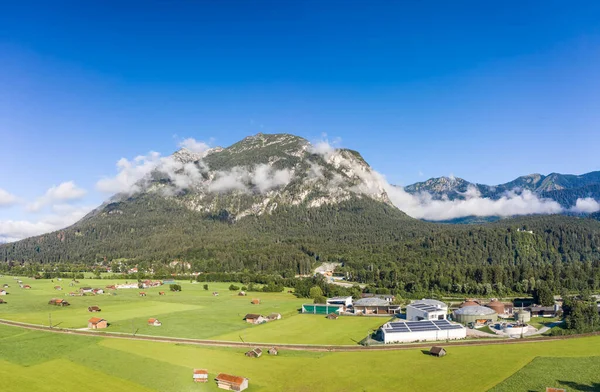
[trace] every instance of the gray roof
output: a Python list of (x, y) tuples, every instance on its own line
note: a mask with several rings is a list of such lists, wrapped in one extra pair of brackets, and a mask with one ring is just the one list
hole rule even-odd
[(483, 306), (468, 306), (456, 310), (455, 309), (454, 314), (465, 315), (491, 315), (496, 313), (493, 309)]
[(413, 302), (410, 304), (426, 304), (432, 306), (438, 307), (445, 308), (447, 309), (448, 305), (443, 302), (438, 300), (432, 299), (422, 299)]
[(411, 332), (434, 331), (439, 331), (455, 329), (463, 329), (463, 325), (451, 323), (447, 320), (427, 320), (423, 321), (418, 321), (410, 322), (406, 321), (390, 322), (380, 328), (386, 333), (406, 333)]
[(348, 299), (349, 298), (353, 298), (350, 296), (335, 296), (337, 297), (332, 297), (327, 300), (344, 300), (344, 301)]
[(438, 307), (423, 303), (413, 303), (406, 306), (418, 309), (427, 312), (446, 311), (446, 309), (443, 309)]
[(385, 306), (390, 305), (389, 301), (380, 298), (372, 297), (370, 298), (363, 298), (358, 300), (354, 302), (354, 306)]

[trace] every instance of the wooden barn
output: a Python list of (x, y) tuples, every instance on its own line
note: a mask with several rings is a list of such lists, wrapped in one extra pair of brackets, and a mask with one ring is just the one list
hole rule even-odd
[(193, 374), (193, 378), (194, 382), (199, 382), (204, 383), (208, 382), (208, 371), (205, 369), (194, 369)]
[(88, 320), (88, 329), (102, 329), (107, 328), (108, 324), (106, 320), (101, 318), (95, 317), (94, 317)]
[(238, 296), (245, 296), (247, 295), (245, 291), (240, 291), (238, 294)]
[(255, 298), (251, 300), (251, 304), (252, 304), (256, 305), (261, 303), (260, 299), (256, 298)]
[(54, 289), (57, 290), (62, 290), (62, 287), (60, 286), (55, 286)]
[(159, 296), (164, 296), (167, 294), (163, 291), (160, 291), (159, 294)]
[(219, 294), (219, 293), (215, 291), (215, 292), (212, 293), (213, 296), (218, 296)]
[(24, 284), (23, 289), (31, 289), (31, 286), (29, 285), (25, 285)]
[(48, 303), (48, 304), (58, 306), (70, 306), (70, 304), (66, 301), (62, 299), (52, 298)]
[(99, 312), (102, 310), (97, 306), (92, 306), (88, 307), (88, 312)]
[(278, 349), (275, 347), (273, 347), (269, 349), (268, 352), (269, 355), (274, 355), (274, 356), (278, 355)]
[(246, 356), (250, 357), (259, 358), (261, 355), (262, 357), (262, 351), (260, 348), (256, 348), (254, 349), (249, 351), (245, 353)]
[(273, 313), (269, 315), (268, 314), (267, 319), (270, 321), (280, 320), (282, 317), (280, 313)]
[(430, 349), (429, 353), (430, 355), (438, 357), (442, 357), (446, 355), (446, 350), (442, 347), (438, 346), (434, 346)]
[(247, 314), (244, 318), (244, 319), (247, 323), (256, 324), (260, 324), (268, 321), (268, 319), (258, 314)]
[(0, 296), (4, 296), (8, 294), (9, 293), (5, 290), (0, 290)]
[(0, 304), (6, 304), (7, 302), (0, 298)]
[(148, 318), (147, 324), (150, 326), (161, 326), (162, 324), (159, 320), (154, 318), (150, 318), (149, 320)]
[(248, 388), (248, 379), (243, 377), (221, 373), (214, 379), (217, 383), (218, 388), (226, 390), (238, 391), (242, 391)]
[(139, 292), (139, 296), (142, 297), (144, 297), (148, 295), (144, 292)]
[(333, 313), (329, 313), (326, 317), (328, 319), (333, 320), (337, 320), (339, 317), (339, 315), (335, 313), (331, 312)]

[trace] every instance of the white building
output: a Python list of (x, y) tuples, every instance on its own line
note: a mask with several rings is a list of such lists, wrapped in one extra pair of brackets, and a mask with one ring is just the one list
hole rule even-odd
[(346, 307), (352, 305), (353, 301), (352, 296), (337, 296), (339, 297), (334, 297), (327, 299), (327, 304), (331, 304), (342, 305)]
[(462, 339), (466, 337), (466, 328), (459, 324), (455, 324), (451, 323), (447, 320), (432, 320), (434, 321), (398, 322), (390, 322), (383, 325), (380, 329), (380, 336), (384, 343), (401, 343), (421, 341), (437, 341)]
[(434, 320), (445, 320), (447, 315), (448, 309), (447, 305), (443, 302), (431, 299), (425, 299), (416, 301), (406, 306), (406, 320), (409, 321)]

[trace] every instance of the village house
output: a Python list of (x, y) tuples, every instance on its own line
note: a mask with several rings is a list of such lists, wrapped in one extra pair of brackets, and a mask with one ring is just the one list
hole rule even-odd
[(217, 383), (218, 388), (227, 390), (236, 391), (242, 391), (248, 388), (248, 379), (243, 377), (220, 373), (215, 379)]
[(249, 351), (244, 354), (248, 357), (260, 358), (258, 357), (262, 356), (262, 351), (260, 348), (256, 348), (254, 349)]
[(54, 298), (48, 302), (48, 304), (58, 306), (69, 306), (70, 304), (66, 301), (62, 299), (58, 299)]
[(97, 306), (92, 306), (88, 307), (88, 312), (99, 312), (102, 310)]
[(247, 314), (244, 318), (244, 319), (247, 323), (256, 324), (260, 324), (264, 323), (268, 321), (268, 319), (261, 315), (257, 314)]
[(442, 357), (446, 355), (446, 351), (443, 347), (437, 346), (435, 346), (431, 348), (429, 352), (430, 355), (438, 357)]
[(251, 303), (255, 305), (260, 304), (260, 299), (256, 298), (254, 299), (252, 299)]
[(205, 369), (194, 369), (193, 374), (193, 378), (194, 382), (200, 382), (204, 383), (208, 382), (208, 371)]
[(161, 326), (162, 324), (159, 320), (154, 318), (150, 318), (147, 323), (148, 323), (149, 326)]
[(273, 313), (266, 317), (270, 321), (280, 320), (282, 318), (281, 314), (277, 313)]
[(269, 355), (274, 355), (274, 356), (278, 355), (278, 352), (277, 348), (273, 347), (269, 349), (268, 352)]
[(96, 317), (94, 317), (88, 320), (88, 329), (102, 329), (107, 328), (108, 325), (106, 320)]

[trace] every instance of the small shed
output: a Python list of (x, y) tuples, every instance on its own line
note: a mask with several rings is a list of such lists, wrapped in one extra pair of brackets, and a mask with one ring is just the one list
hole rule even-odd
[(251, 300), (251, 303), (255, 305), (260, 304), (260, 299), (256, 298), (255, 298)]
[(250, 357), (259, 358), (261, 355), (262, 357), (262, 351), (260, 348), (256, 348), (254, 349), (249, 351), (245, 353), (246, 356)]
[(8, 284), (4, 284), (3, 287), (4, 288), (9, 288), (9, 285)]
[(8, 294), (9, 293), (5, 290), (0, 290), (0, 296), (3, 296)]
[(161, 326), (162, 324), (159, 320), (154, 318), (150, 318), (147, 323), (148, 323), (149, 326)]
[(57, 290), (62, 290), (62, 287), (60, 286), (55, 286), (54, 289)]
[(5, 299), (0, 299), (0, 304), (5, 304), (8, 302), (4, 301), (4, 300)]
[(93, 288), (89, 287), (82, 287), (81, 289), (80, 287), (80, 292), (83, 293), (93, 293)]
[(31, 289), (31, 286), (29, 285), (24, 285), (23, 288), (26, 289)]
[(266, 318), (259, 314), (247, 314), (244, 318), (244, 319), (247, 323), (256, 324), (260, 324), (265, 322), (268, 321)]
[(326, 317), (328, 319), (333, 320), (337, 320), (339, 317), (339, 315), (335, 313), (331, 312), (333, 313), (329, 313)]
[(277, 313), (273, 313), (268, 316), (267, 317), (269, 321), (280, 320), (282, 318), (281, 314)]
[(273, 347), (269, 349), (268, 352), (269, 355), (274, 355), (274, 356), (278, 355), (278, 351), (276, 347)]
[(443, 347), (439, 346), (434, 346), (430, 349), (429, 353), (430, 355), (438, 357), (441, 357), (446, 355), (446, 351)]
[(194, 369), (193, 372), (193, 378), (194, 382), (200, 382), (204, 383), (208, 382), (208, 371), (205, 369)]
[(94, 317), (88, 320), (88, 329), (103, 329), (107, 328), (108, 325), (106, 320), (101, 318), (95, 317)]
[(102, 310), (98, 307), (100, 306), (91, 306), (89, 307), (88, 308), (88, 312), (99, 312)]
[(139, 292), (139, 296), (142, 297), (144, 297), (148, 295), (144, 292)]
[(248, 379), (243, 377), (221, 373), (214, 379), (217, 383), (218, 388), (228, 390), (238, 391), (242, 391), (248, 388)]
[(245, 296), (247, 295), (245, 291), (240, 291), (238, 294), (238, 296)]
[(159, 296), (164, 296), (167, 294), (163, 291), (160, 291), (159, 294)]
[(70, 306), (70, 304), (66, 301), (62, 299), (52, 298), (48, 303), (48, 304), (58, 306)]
[(215, 291), (215, 292), (212, 293), (213, 296), (218, 296), (219, 294), (219, 293)]

